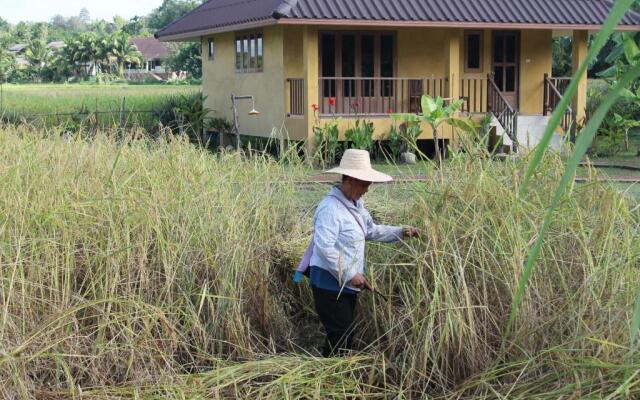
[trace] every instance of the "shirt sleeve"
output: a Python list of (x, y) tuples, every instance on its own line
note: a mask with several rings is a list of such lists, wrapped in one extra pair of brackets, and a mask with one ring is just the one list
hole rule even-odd
[(403, 237), (403, 228), (399, 226), (378, 225), (374, 223), (373, 219), (368, 211), (363, 207), (362, 212), (367, 230), (366, 240), (384, 242), (393, 242), (400, 241)]
[(357, 272), (354, 268), (345, 268), (342, 261), (341, 246), (338, 239), (340, 228), (340, 222), (338, 216), (330, 206), (322, 206), (318, 210), (316, 216), (314, 235), (314, 241), (315, 249), (319, 254), (328, 264), (331, 274), (338, 278), (339, 282), (349, 282)]

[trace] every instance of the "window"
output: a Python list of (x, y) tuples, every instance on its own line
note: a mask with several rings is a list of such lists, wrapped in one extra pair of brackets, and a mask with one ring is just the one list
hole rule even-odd
[[(386, 78), (394, 77), (394, 37), (390, 35), (382, 35), (380, 41), (381, 46), (380, 50), (381, 72), (381, 77)], [(384, 80), (382, 83), (382, 96), (393, 96), (393, 80)]]
[(215, 58), (215, 44), (214, 39), (210, 38), (209, 40), (208, 38), (208, 59), (210, 60), (214, 60)]
[(474, 31), (476, 32), (465, 32), (465, 72), (482, 72), (482, 32)]
[[(364, 97), (387, 96), (393, 96), (395, 69), (395, 36), (391, 33), (366, 32), (328, 32), (320, 34), (321, 78), (340, 78), (338, 79), (323, 79), (322, 91), (324, 97), (336, 96), (336, 92), (345, 97)], [(364, 78), (356, 85), (357, 80), (343, 78)], [(342, 90), (336, 89), (336, 85), (342, 86)]]
[(236, 35), (236, 72), (240, 73), (263, 72), (263, 38), (262, 33), (245, 33)]

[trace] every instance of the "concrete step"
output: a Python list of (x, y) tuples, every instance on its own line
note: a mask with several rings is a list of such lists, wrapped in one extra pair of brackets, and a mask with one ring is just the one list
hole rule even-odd
[[(550, 119), (550, 116), (536, 115), (518, 115), (517, 128), (517, 138), (519, 146), (522, 150), (531, 151), (540, 143)], [(513, 145), (512, 141), (505, 132), (499, 121), (494, 116), (489, 126), (495, 126), (497, 135), (502, 137), (503, 143), (505, 146), (512, 149)], [(549, 148), (558, 151), (562, 151), (565, 144), (565, 136), (561, 135), (557, 130), (552, 138)]]

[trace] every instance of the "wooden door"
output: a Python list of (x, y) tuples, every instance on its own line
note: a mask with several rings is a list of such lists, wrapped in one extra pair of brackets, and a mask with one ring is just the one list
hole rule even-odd
[(494, 74), (494, 78), (497, 86), (511, 106), (518, 110), (519, 107), (519, 84), (520, 72), (519, 74), (520, 55), (519, 34), (516, 32), (494, 32), (493, 37), (493, 65), (492, 70)]

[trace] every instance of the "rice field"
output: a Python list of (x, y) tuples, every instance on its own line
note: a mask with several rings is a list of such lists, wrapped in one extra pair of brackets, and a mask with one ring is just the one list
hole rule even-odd
[(378, 223), (405, 223), (421, 228), (422, 239), (399, 244), (370, 244), (367, 251), (368, 269), (373, 286), (390, 297), (388, 302), (364, 292), (360, 297), (358, 352), (343, 358), (319, 358), (323, 331), (314, 313), (310, 288), (292, 283), (292, 273), (310, 238), (312, 211), (329, 186), (297, 186), (308, 171), (292, 156), (283, 164), (257, 154), (211, 153), (169, 136), (150, 141), (131, 131), (128, 139), (100, 136), (63, 138), (55, 129), (48, 133), (26, 127), (0, 127), (0, 398), (184, 399), (259, 398), (483, 399), (634, 398), (640, 397), (640, 356), (637, 339), (640, 316), (633, 314), (640, 283), (640, 206), (610, 185), (596, 181), (572, 186), (562, 198), (510, 333), (506, 327), (518, 280), (563, 170), (563, 161), (553, 154), (544, 156), (525, 199), (516, 198), (526, 167), (525, 161), (499, 161), (461, 154), (447, 165), (446, 181), (427, 165), (428, 183), (374, 187), (365, 199)]
[(200, 91), (200, 86), (154, 85), (133, 85), (121, 84), (107, 85), (85, 84), (3, 84), (3, 100), (2, 111), (7, 113), (30, 114), (52, 114), (73, 112), (85, 106), (90, 111), (100, 110), (118, 112), (122, 105), (122, 99), (125, 98), (125, 106), (127, 110), (151, 110), (162, 102), (163, 98), (180, 94), (186, 94)]

